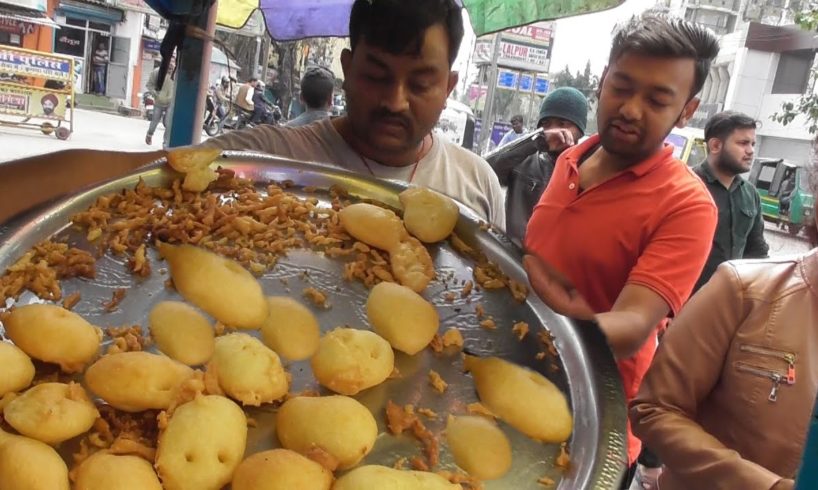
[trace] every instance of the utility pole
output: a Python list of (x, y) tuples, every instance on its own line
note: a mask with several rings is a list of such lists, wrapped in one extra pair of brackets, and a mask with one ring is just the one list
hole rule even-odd
[(485, 151), (493, 129), (494, 107), (494, 98), (498, 74), (498, 62), (500, 51), (502, 34), (498, 32), (494, 36), (491, 62), (488, 75), (486, 101), (484, 108), (478, 148), (478, 153)]

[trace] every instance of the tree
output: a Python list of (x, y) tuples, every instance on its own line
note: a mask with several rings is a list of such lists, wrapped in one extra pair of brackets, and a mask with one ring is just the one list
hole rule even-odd
[[(805, 116), (809, 125), (809, 132), (813, 134), (818, 133), (818, 94), (815, 89), (818, 79), (818, 69), (812, 68), (806, 92), (800, 96), (796, 102), (787, 102), (782, 105), (782, 111), (773, 115), (773, 120), (777, 121), (786, 126), (794, 120), (796, 116), (801, 115)], [(815, 2), (804, 2), (800, 4), (800, 9), (795, 16), (796, 23), (806, 30), (813, 32), (818, 36), (818, 7)]]
[(589, 59), (584, 70), (581, 74), (578, 70), (575, 75), (572, 75), (568, 66), (552, 77), (551, 84), (552, 88), (565, 87), (573, 87), (585, 94), (590, 100), (594, 100), (599, 84), (599, 77), (592, 74)]

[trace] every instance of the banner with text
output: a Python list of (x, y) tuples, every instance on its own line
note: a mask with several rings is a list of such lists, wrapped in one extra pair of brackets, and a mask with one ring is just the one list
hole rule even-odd
[(66, 108), (66, 94), (41, 89), (24, 87), (12, 84), (0, 83), (0, 114), (61, 120), (65, 118)]
[(19, 49), (6, 46), (0, 46), (0, 72), (23, 76), (67, 82), (72, 81), (72, 59), (39, 52)]

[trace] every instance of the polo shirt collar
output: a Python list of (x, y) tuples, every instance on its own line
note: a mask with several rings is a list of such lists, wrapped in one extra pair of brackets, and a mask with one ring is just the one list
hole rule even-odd
[[(673, 159), (672, 155), (673, 149), (672, 145), (665, 144), (660, 150), (641, 162), (627, 168), (623, 172), (628, 172), (638, 177), (644, 176), (661, 164), (669, 160)], [(564, 153), (566, 159), (572, 166), (576, 167), (580, 159), (589, 151), (600, 144), (601, 139), (599, 134), (594, 134), (582, 143), (576, 146), (570, 151)]]

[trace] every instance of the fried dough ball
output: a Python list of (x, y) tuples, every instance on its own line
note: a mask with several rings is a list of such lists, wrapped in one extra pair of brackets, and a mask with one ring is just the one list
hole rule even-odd
[(203, 191), (213, 182), (218, 179), (218, 173), (210, 168), (211, 163), (221, 155), (221, 149), (207, 148), (188, 147), (174, 149), (168, 152), (167, 159), (169, 165), (175, 170), (186, 175), (182, 185), (183, 189), (194, 192), (199, 192)]
[(158, 349), (173, 359), (191, 366), (204, 364), (212, 357), (215, 345), (214, 340), (215, 336), (214, 331), (208, 320), (194, 308), (184, 302), (170, 301), (164, 301), (154, 306), (149, 315), (149, 326), (151, 335)]
[(394, 349), (413, 355), (425, 348), (437, 332), (439, 327), (439, 316), (434, 306), (408, 287), (388, 282), (382, 282), (373, 287), (369, 295), (366, 305), (367, 317), (375, 332), (387, 340)]
[(115, 455), (102, 451), (94, 454), (80, 464), (71, 474), (74, 481), (74, 490), (163, 490), (151, 463), (140, 457), (131, 455)]
[(15, 308), (2, 316), (7, 336), (18, 347), (32, 358), (59, 365), (63, 371), (70, 373), (82, 371), (84, 367), (97, 356), (102, 332), (77, 314), (59, 306), (48, 304), (31, 304)]
[(81, 385), (72, 382), (68, 384), (60, 383), (42, 383), (31, 388), (8, 403), (4, 408), (3, 415), (7, 422), (22, 435), (50, 444), (56, 444), (87, 432), (99, 416), (99, 413)]
[(356, 465), (371, 451), (378, 434), (377, 424), (371, 412), (357, 400), (344, 396), (335, 395), (323, 397), (293, 397), (282, 405), (277, 415), (276, 424), (277, 436), (283, 447), (307, 455), (315, 451), (322, 451), (330, 457), (332, 464), (328, 464), (330, 470), (349, 468)]
[(407, 233), (401, 220), (393, 211), (368, 203), (356, 203), (342, 209), (338, 214), (340, 221), (344, 228), (353, 238), (366, 244), (387, 251), (392, 251), (400, 242), (406, 238)]
[(232, 482), (231, 490), (330, 490), (333, 479), (332, 473), (321, 465), (293, 451), (285, 449), (274, 449), (255, 454), (245, 459), (236, 470)]
[(218, 490), (230, 482), (236, 468), (242, 460), (245, 449), (247, 436), (247, 419), (240, 407), (232, 401), (221, 395), (200, 396), (176, 408), (158, 442), (155, 467), (166, 490)]
[(413, 237), (409, 237), (390, 251), (390, 263), (394, 274), (400, 283), (418, 293), (422, 292), (435, 275), (433, 261), (426, 247), (419, 241)]
[(267, 346), (286, 359), (293, 361), (298, 361), (311, 357), (317, 350), (320, 338), (320, 330), (318, 322), (309, 309), (297, 301), (289, 297), (268, 297), (269, 314), (267, 318), (261, 327), (262, 339)]
[(193, 369), (165, 356), (139, 351), (112, 354), (104, 356), (88, 368), (85, 374), (86, 386), (95, 394), (115, 408), (128, 412), (136, 412), (152, 409), (166, 409), (171, 405), (175, 389), (184, 381), (193, 375)]
[(20, 391), (30, 386), (35, 374), (35, 368), (30, 358), (18, 347), (10, 343), (0, 341), (0, 364), (3, 372), (0, 376), (0, 399), (8, 393)]
[(453, 232), (459, 217), (459, 208), (453, 200), (441, 194), (425, 188), (411, 188), (400, 193), (399, 198), (404, 209), (403, 218), (406, 229), (419, 240), (426, 243), (434, 243), (444, 240)]
[(12, 490), (69, 490), (69, 483), (68, 470), (65, 463), (54, 448), (42, 442), (22, 436), (12, 435), (0, 430), (0, 488)]
[(509, 440), (499, 427), (490, 419), (480, 416), (450, 416), (447, 423), (446, 432), (447, 443), (457, 465), (471, 475), (482, 480), (492, 480), (502, 477), (510, 469), (512, 461), (512, 452)]
[(158, 246), (160, 253), (168, 262), (174, 286), (183, 297), (225, 325), (238, 328), (253, 329), (260, 327), (267, 317), (268, 307), (260, 285), (250, 272), (245, 269), (237, 262), (197, 247), (189, 245), (175, 246), (160, 242)]
[(219, 385), (226, 394), (246, 405), (258, 406), (281, 398), (287, 393), (289, 386), (287, 375), (282, 366), (279, 357), (256, 338), (244, 333), (234, 333), (217, 338), (215, 351), (209, 367), (215, 370)]
[(316, 380), (323, 386), (343, 395), (354, 395), (365, 389), (378, 385), (388, 378), (394, 368), (394, 354), (388, 342), (374, 332), (349, 328), (336, 328), (321, 338), (318, 349), (310, 361)]
[(332, 490), (462, 490), (462, 486), (451, 482), (438, 474), (421, 471), (406, 471), (378, 465), (366, 465), (354, 469), (337, 480)]
[(536, 440), (547, 442), (562, 442), (568, 439), (572, 431), (573, 423), (571, 410), (563, 393), (549, 380), (537, 372), (494, 357), (480, 358), (466, 355), (465, 368), (473, 374), (478, 394), (483, 404), (493, 413), (524, 434)]

